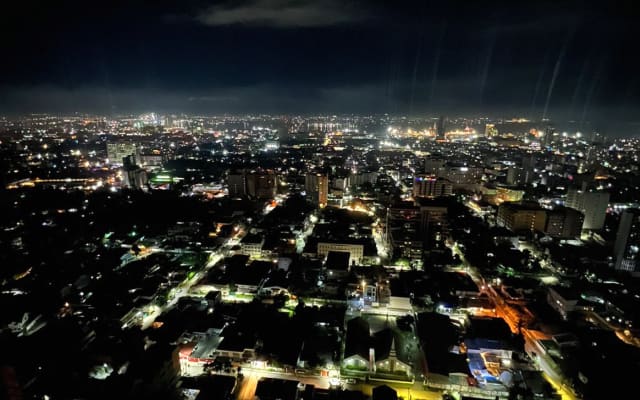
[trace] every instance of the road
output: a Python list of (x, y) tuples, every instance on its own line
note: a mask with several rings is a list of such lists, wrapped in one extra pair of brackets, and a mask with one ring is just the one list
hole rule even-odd
[(500, 292), (486, 283), (477, 269), (469, 263), (457, 246), (453, 246), (452, 250), (454, 254), (458, 254), (466, 271), (478, 286), (494, 302), (497, 316), (503, 319), (514, 333), (521, 332), (525, 340), (525, 349), (529, 354), (535, 353), (536, 364), (544, 374), (545, 377), (561, 396), (563, 400), (574, 400), (578, 397), (564, 385), (565, 378), (557, 370), (552, 367), (552, 362), (545, 353), (538, 341), (542, 339), (549, 339), (549, 336), (542, 332), (526, 328), (526, 321), (532, 316), (528, 315), (521, 315), (517, 308), (511, 306), (505, 301)]
[[(260, 378), (271, 378), (297, 381), (309, 385), (313, 385), (317, 388), (326, 389), (330, 389), (330, 382), (328, 377), (301, 375), (291, 373), (275, 372), (258, 369), (243, 367), (244, 378), (239, 384), (237, 391), (237, 400), (254, 400), (255, 391)], [(396, 390), (399, 396), (407, 400), (442, 400), (442, 391), (433, 391), (423, 390), (421, 382), (409, 383), (402, 383), (382, 381), (366, 382), (361, 381), (354, 384), (342, 384), (342, 389), (362, 391), (366, 396), (371, 396), (373, 388), (385, 384)]]
[(234, 236), (216, 250), (211, 253), (207, 262), (204, 267), (190, 278), (185, 280), (170, 290), (171, 296), (171, 300), (161, 307), (151, 303), (140, 309), (147, 310), (148, 315), (143, 318), (140, 324), (142, 330), (149, 328), (162, 313), (171, 308), (178, 302), (180, 298), (188, 295), (190, 289), (197, 283), (207, 275), (208, 271), (222, 259), (223, 259), (227, 251), (233, 247), (233, 243), (241, 240), (246, 233), (246, 230), (242, 229)]
[(255, 400), (255, 392), (257, 387), (258, 379), (259, 378), (257, 374), (250, 372), (246, 372), (248, 373), (244, 373), (244, 377), (240, 383), (237, 390), (237, 400)]
[(609, 330), (613, 331), (616, 335), (617, 338), (628, 345), (640, 347), (640, 338), (633, 336), (630, 331), (626, 331), (618, 326), (611, 323), (597, 313), (592, 311), (585, 311), (584, 313), (587, 321), (602, 329)]

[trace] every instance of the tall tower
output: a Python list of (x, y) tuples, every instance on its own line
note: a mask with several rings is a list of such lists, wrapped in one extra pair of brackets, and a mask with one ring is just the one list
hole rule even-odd
[(446, 140), (445, 135), (445, 124), (444, 117), (440, 116), (437, 123), (436, 128), (436, 140), (439, 141), (444, 141)]
[(629, 209), (622, 213), (614, 247), (615, 269), (631, 272), (640, 272), (640, 209)]
[(238, 196), (243, 196), (247, 194), (246, 185), (246, 175), (244, 169), (239, 171), (233, 171), (229, 172), (227, 180), (228, 191), (229, 195), (233, 197)]
[(553, 143), (553, 138), (555, 131), (554, 127), (548, 126), (545, 129), (543, 139), (543, 145), (546, 147), (551, 146)]
[(609, 203), (610, 195), (608, 192), (600, 191), (589, 191), (584, 185), (581, 191), (576, 188), (570, 188), (567, 193), (566, 206), (570, 207), (583, 212), (585, 216), (583, 229), (588, 230), (598, 230), (604, 227), (606, 212)]
[(495, 128), (495, 124), (489, 123), (488, 122), (485, 126), (485, 137), (493, 137), (498, 135), (498, 130)]

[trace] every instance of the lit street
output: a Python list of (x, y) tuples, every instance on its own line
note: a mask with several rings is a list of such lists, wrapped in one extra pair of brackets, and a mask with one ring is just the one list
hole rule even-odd
[[(256, 389), (257, 383), (260, 378), (271, 378), (297, 381), (307, 385), (313, 385), (318, 388), (326, 389), (330, 388), (329, 378), (325, 377), (302, 375), (290, 373), (283, 373), (268, 371), (247, 367), (243, 367), (243, 371), (244, 377), (239, 384), (237, 391), (237, 400), (252, 400)], [(360, 380), (358, 383), (350, 384), (344, 383), (344, 378), (341, 385), (342, 389), (354, 390), (358, 390), (370, 396), (373, 388), (384, 384), (390, 386), (396, 390), (399, 396), (405, 399), (420, 400), (442, 400), (442, 391), (425, 390), (420, 381), (413, 384), (384, 381), (371, 382), (366, 383)]]
[[(550, 366), (547, 360), (548, 356), (543, 353), (537, 340), (549, 338), (541, 332), (527, 329), (519, 324), (528, 317), (518, 314), (515, 308), (509, 306), (497, 290), (488, 284), (482, 292), (487, 294), (494, 303), (496, 310), (496, 315), (504, 320), (515, 334), (520, 331), (525, 340), (525, 349), (530, 355), (532, 351), (537, 355), (535, 358), (536, 364), (545, 374), (545, 376), (552, 385), (562, 396), (563, 400), (573, 400), (577, 398), (563, 383), (564, 379), (560, 374)], [(459, 255), (465, 269), (480, 288), (487, 284), (475, 267), (468, 262), (457, 246), (453, 246), (452, 249), (455, 254)]]

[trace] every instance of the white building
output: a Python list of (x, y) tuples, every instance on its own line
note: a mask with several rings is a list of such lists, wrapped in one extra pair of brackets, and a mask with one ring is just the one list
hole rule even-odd
[(347, 252), (350, 254), (350, 258), (349, 263), (350, 265), (354, 263), (358, 264), (362, 261), (364, 250), (364, 245), (360, 244), (339, 243), (323, 242), (318, 242), (317, 247), (317, 257), (326, 257), (330, 251)]

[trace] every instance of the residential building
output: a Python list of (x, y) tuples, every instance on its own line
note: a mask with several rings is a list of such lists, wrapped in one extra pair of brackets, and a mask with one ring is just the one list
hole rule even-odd
[(277, 188), (277, 176), (274, 170), (265, 170), (261, 169), (255, 170), (248, 170), (245, 169), (228, 173), (227, 181), (228, 191), (230, 196), (248, 196), (257, 199), (271, 199), (275, 197)]
[(584, 220), (583, 229), (588, 230), (599, 230), (603, 228), (610, 197), (609, 192), (598, 191), (580, 190), (576, 188), (570, 188), (567, 193), (566, 206), (581, 211), (584, 215)]
[(123, 159), (128, 156), (133, 156), (136, 163), (140, 156), (140, 152), (138, 147), (135, 143), (127, 142), (108, 142), (107, 145), (107, 157), (110, 163), (119, 165), (123, 164)]
[(305, 189), (307, 197), (313, 203), (321, 207), (326, 206), (328, 200), (329, 178), (327, 174), (319, 173), (308, 173), (305, 177)]
[(513, 203), (507, 202), (502, 204), (498, 207), (497, 220), (497, 225), (505, 227), (515, 232), (522, 231), (544, 231), (546, 222), (546, 211), (533, 203)]
[(572, 208), (564, 207), (560, 207), (546, 212), (546, 222), (544, 232), (550, 236), (560, 238), (573, 238), (580, 237), (584, 220), (584, 215), (579, 211)]
[(393, 250), (394, 257), (402, 258), (406, 258), (410, 260), (419, 260), (422, 258), (423, 240), (421, 233), (421, 217), (420, 208), (411, 202), (401, 202), (394, 205), (387, 210), (385, 229), (385, 233), (386, 239)]
[(413, 197), (433, 197), (448, 196), (452, 195), (453, 186), (450, 182), (442, 178), (437, 178), (432, 175), (421, 175), (414, 176), (413, 185)]

